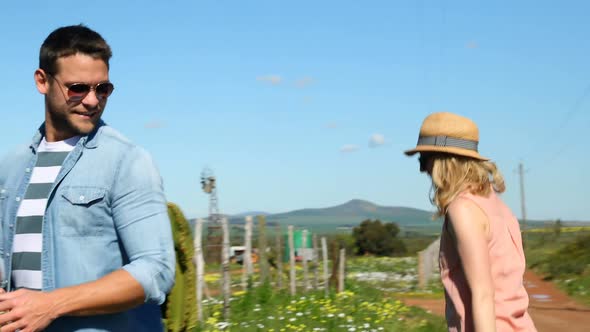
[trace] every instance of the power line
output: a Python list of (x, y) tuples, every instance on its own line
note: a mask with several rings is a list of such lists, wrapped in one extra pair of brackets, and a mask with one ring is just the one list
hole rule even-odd
[[(527, 155), (527, 157), (533, 154), (542, 148), (547, 147), (548, 143), (555, 140), (555, 138), (562, 134), (563, 131), (573, 116), (583, 109), (582, 105), (586, 99), (590, 96), (590, 84), (588, 84), (582, 93), (580, 97), (576, 99), (569, 111), (565, 114), (562, 120), (558, 126), (554, 129), (552, 133), (547, 134), (546, 139), (538, 143)], [(561, 145), (561, 147), (547, 159), (539, 165), (546, 165), (552, 162), (568, 148), (572, 144), (565, 144)]]

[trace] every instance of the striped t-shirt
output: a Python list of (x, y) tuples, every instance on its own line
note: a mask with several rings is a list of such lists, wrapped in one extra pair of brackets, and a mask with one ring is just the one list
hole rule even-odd
[(44, 137), (38, 148), (38, 158), (35, 166), (32, 170), (31, 179), (28, 187), (17, 213), (16, 229), (13, 246), (12, 265), (12, 289), (26, 288), (37, 290), (42, 290), (41, 254), (42, 250), (42, 224), (50, 191), (61, 169), (63, 163), (69, 153), (74, 148), (80, 137), (76, 136), (63, 141), (55, 142), (47, 142)]

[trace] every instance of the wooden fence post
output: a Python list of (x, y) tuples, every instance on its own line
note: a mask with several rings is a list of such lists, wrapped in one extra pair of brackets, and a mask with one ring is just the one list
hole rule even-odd
[(307, 236), (308, 232), (305, 228), (302, 232), (302, 242), (300, 250), (299, 255), (302, 259), (303, 269), (303, 282), (304, 286), (303, 287), (305, 293), (309, 288), (308, 268), (307, 255), (308, 248), (307, 247)]
[(282, 289), (283, 287), (283, 250), (281, 242), (281, 228), (279, 224), (277, 224), (276, 227), (276, 248), (277, 254), (276, 258), (277, 270), (277, 285), (278, 289)]
[(340, 248), (339, 269), (338, 288), (338, 292), (342, 292), (344, 290), (345, 274), (345, 267), (346, 261), (345, 263), (346, 257), (345, 250), (343, 247), (341, 250)]
[(321, 241), (322, 246), (323, 262), (323, 271), (324, 279), (323, 277), (324, 284), (325, 296), (328, 297), (329, 295), (329, 285), (328, 268), (329, 270), (328, 263), (328, 254), (326, 238), (322, 236)]
[(260, 282), (261, 284), (265, 283), (268, 279), (268, 274), (269, 274), (267, 257), (266, 248), (267, 247), (266, 242), (266, 218), (262, 215), (258, 215), (259, 229), (259, 236), (258, 240), (259, 244), (258, 254), (259, 258), (260, 276)]
[(339, 242), (335, 240), (330, 243), (330, 257), (332, 258), (332, 262), (330, 279), (329, 286), (334, 288), (337, 292), (339, 288), (338, 281), (339, 283), (339, 277), (338, 273), (340, 265), (339, 266), (340, 260), (340, 247)]
[(289, 252), (290, 264), (290, 291), (292, 296), (296, 295), (296, 288), (295, 281), (296, 283), (295, 264), (294, 246), (293, 233), (293, 226), (289, 224), (288, 229)]
[(195, 247), (195, 257), (193, 258), (196, 269), (196, 290), (197, 312), (198, 321), (202, 323), (203, 321), (202, 299), (203, 295), (204, 271), (204, 260), (202, 254), (202, 228), (203, 220), (199, 217), (196, 222), (195, 229), (194, 245)]
[(418, 288), (420, 289), (424, 289), (426, 285), (426, 278), (424, 268), (425, 260), (424, 258), (425, 254), (425, 250), (418, 252)]
[(229, 321), (230, 311), (230, 306), (231, 286), (230, 282), (229, 259), (229, 236), (228, 221), (226, 217), (221, 218), (222, 234), (222, 254), (221, 252), (222, 260), (222, 270), (223, 280), (222, 284), (223, 300), (223, 318), (225, 321)]
[(318, 287), (319, 279), (319, 268), (318, 263), (319, 265), (318, 256), (318, 249), (317, 236), (315, 233), (312, 235), (313, 251), (312, 258), (313, 270), (314, 278), (313, 283), (313, 287), (314, 291), (317, 291)]
[(246, 216), (245, 221), (246, 221), (245, 228), (245, 250), (242, 255), (243, 274), (242, 279), (242, 287), (245, 291), (248, 286), (248, 281), (251, 277), (253, 273), (252, 256), (252, 224), (253, 218), (250, 216)]

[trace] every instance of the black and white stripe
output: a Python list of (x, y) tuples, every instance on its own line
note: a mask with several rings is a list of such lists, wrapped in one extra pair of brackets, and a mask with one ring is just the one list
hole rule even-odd
[(38, 149), (38, 158), (35, 166), (32, 171), (30, 182), (17, 214), (16, 227), (12, 255), (12, 289), (24, 288), (42, 290), (41, 256), (42, 248), (42, 224), (49, 194), (54, 182), (60, 171), (64, 161), (79, 139), (77, 136), (64, 141), (48, 143), (44, 138)]

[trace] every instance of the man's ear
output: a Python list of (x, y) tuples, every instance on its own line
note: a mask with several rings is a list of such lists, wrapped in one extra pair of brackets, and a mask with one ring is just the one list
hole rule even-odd
[(49, 89), (48, 75), (45, 71), (41, 69), (37, 69), (34, 74), (34, 78), (35, 82), (37, 88), (40, 93), (46, 95)]

